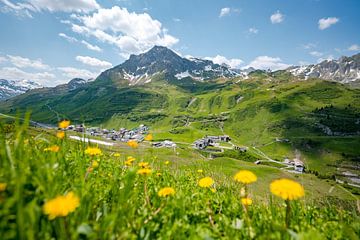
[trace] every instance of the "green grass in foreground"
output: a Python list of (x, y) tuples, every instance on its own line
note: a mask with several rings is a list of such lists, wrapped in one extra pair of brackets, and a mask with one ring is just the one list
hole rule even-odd
[[(331, 197), (324, 201), (318, 201), (306, 195), (312, 195), (311, 185), (320, 183), (312, 176), (302, 176), (297, 181), (303, 183), (306, 192), (305, 199), (291, 202), (291, 218), (290, 227), (285, 228), (285, 207), (283, 201), (270, 194), (268, 183), (277, 178), (291, 176), (271, 167), (254, 165), (243, 161), (227, 158), (219, 158), (209, 161), (200, 160), (200, 156), (185, 149), (179, 149), (179, 153), (174, 153), (170, 150), (147, 149), (142, 143), (138, 149), (125, 148), (120, 150), (120, 157), (114, 157), (114, 149), (103, 149), (103, 156), (91, 157), (85, 154), (87, 144), (57, 139), (47, 134), (36, 134), (33, 129), (29, 135), (27, 125), (15, 127), (12, 131), (0, 129), (0, 182), (7, 184), (5, 190), (0, 192), (0, 231), (1, 239), (187, 239), (346, 239), (357, 239), (360, 234), (360, 220), (355, 201), (332, 201)], [(63, 195), (72, 190), (80, 200), (80, 206), (68, 215), (49, 220), (43, 211), (44, 204), (59, 195)], [(246, 211), (240, 200), (241, 185), (232, 180), (233, 173), (241, 169), (252, 170), (258, 177), (258, 181), (248, 188), (254, 203)], [(211, 176), (215, 181), (215, 192), (197, 185), (198, 180), (205, 176)], [(139, 175), (137, 164), (142, 161), (148, 161), (153, 172), (148, 176)], [(176, 192), (174, 196), (163, 198), (158, 196), (158, 191), (164, 187), (173, 187)], [(129, 155), (135, 156), (136, 160), (131, 167), (126, 167), (124, 163)], [(94, 159), (100, 163), (85, 177), (86, 173)], [(43, 151), (54, 144), (60, 147), (58, 152)], [(203, 169), (204, 173), (198, 173), (196, 169)], [(319, 192), (323, 185), (318, 185)], [(341, 190), (334, 187), (334, 192)], [(260, 191), (264, 194), (253, 194)]]

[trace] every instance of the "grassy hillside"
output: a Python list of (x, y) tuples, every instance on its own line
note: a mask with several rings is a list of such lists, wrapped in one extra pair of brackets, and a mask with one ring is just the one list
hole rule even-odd
[[(135, 149), (122, 144), (101, 149), (102, 154), (90, 156), (89, 144), (55, 138), (55, 132), (38, 129), (28, 129), (26, 125), (13, 125), (12, 129), (0, 124), (0, 225), (0, 233), (3, 239), (164, 239), (202, 239), (206, 238), (221, 239), (312, 239), (358, 239), (360, 231), (359, 214), (356, 209), (356, 198), (342, 187), (309, 174), (295, 175), (266, 166), (258, 166), (243, 159), (236, 159), (229, 157), (221, 157), (209, 161), (196, 151), (192, 151), (186, 145), (175, 149), (154, 149), (147, 143), (142, 143)], [(285, 210), (285, 201), (272, 193), (269, 189), (269, 184), (280, 178), (291, 179), (301, 184), (305, 190), (305, 195), (299, 199), (290, 201), (290, 210)], [(240, 170), (249, 170), (257, 176), (257, 181), (247, 185), (244, 193), (244, 184), (233, 180), (233, 176)], [(215, 182), (208, 187), (201, 187), (200, 180), (205, 177), (210, 177)], [(166, 197), (159, 193), (165, 187), (171, 187), (174, 192)], [(147, 162), (150, 173), (146, 175), (141, 174), (142, 168), (139, 164)], [(252, 199), (252, 204), (246, 205), (241, 201), (245, 194)], [(126, 162), (130, 156), (136, 158), (130, 164)]]
[[(299, 80), (287, 73), (281, 71), (269, 74), (257, 70), (247, 80), (237, 79), (222, 79), (206, 82), (195, 82), (189, 79), (177, 80), (172, 79), (165, 81), (162, 75), (158, 75), (150, 84), (132, 87), (124, 87), (120, 83), (100, 78), (84, 87), (72, 91), (36, 90), (2, 103), (0, 107), (0, 112), (13, 114), (32, 109), (32, 119), (42, 122), (55, 122), (60, 118), (68, 118), (77, 123), (85, 122), (89, 125), (101, 125), (108, 128), (134, 127), (140, 124), (149, 125), (157, 140), (168, 139), (187, 144), (206, 135), (228, 134), (234, 144), (248, 147), (251, 152), (260, 159), (264, 158), (260, 151), (270, 158), (277, 160), (295, 157), (295, 151), (299, 152), (308, 169), (330, 179), (337, 169), (329, 165), (345, 161), (352, 161), (360, 156), (359, 142), (360, 124), (360, 90), (352, 89), (340, 84), (317, 79)], [(287, 139), (287, 142), (280, 142), (275, 139)]]

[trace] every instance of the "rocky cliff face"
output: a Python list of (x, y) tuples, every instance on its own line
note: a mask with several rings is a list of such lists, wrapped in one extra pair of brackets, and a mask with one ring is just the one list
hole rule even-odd
[(13, 81), (4, 79), (0, 79), (0, 100), (4, 100), (21, 94), (31, 89), (39, 88), (43, 87), (41, 85), (35, 82), (27, 80), (17, 81)]
[(147, 52), (139, 55), (131, 55), (129, 59), (123, 63), (102, 73), (100, 77), (106, 77), (115, 80), (127, 80), (128, 85), (135, 85), (144, 84), (150, 82), (153, 76), (160, 73), (164, 74), (169, 78), (175, 78), (179, 80), (186, 78), (191, 78), (194, 80), (203, 81), (214, 78), (221, 77), (234, 77), (242, 74), (237, 71), (232, 70), (229, 66), (216, 64), (211, 61), (197, 58), (190, 58), (192, 59), (183, 58), (171, 50), (165, 47), (155, 46)]
[(297, 66), (288, 68), (287, 71), (291, 72), (293, 75), (305, 78), (305, 79), (313, 77), (320, 78), (328, 80), (331, 80), (343, 83), (349, 83), (353, 82), (360, 81), (360, 53), (349, 57), (342, 57), (337, 60), (326, 60), (318, 64), (314, 64), (306, 66)]

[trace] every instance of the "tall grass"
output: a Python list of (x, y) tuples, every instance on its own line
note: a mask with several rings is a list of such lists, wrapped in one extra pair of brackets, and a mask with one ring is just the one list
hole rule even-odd
[[(33, 132), (26, 122), (16, 123), (14, 129), (1, 125), (0, 142), (0, 183), (6, 183), (6, 188), (0, 192), (0, 239), (312, 239), (358, 239), (360, 235), (360, 217), (355, 211), (345, 210), (338, 206), (321, 206), (300, 201), (291, 201), (291, 220), (287, 228), (285, 224), (285, 204), (272, 197), (266, 202), (261, 202), (253, 195), (253, 204), (244, 208), (241, 202), (241, 184), (233, 182), (221, 183), (215, 174), (206, 171), (201, 173), (190, 169), (178, 169), (171, 164), (165, 164), (166, 159), (159, 159), (155, 151), (145, 151), (134, 149), (134, 156), (139, 156), (130, 168), (124, 164), (128, 156), (120, 151), (121, 157), (115, 157), (113, 152), (103, 150), (102, 156), (89, 156), (84, 153), (88, 144), (58, 139), (50, 134)], [(80, 199), (80, 206), (67, 216), (49, 220), (42, 210), (45, 203), (59, 195), (64, 195), (72, 190)], [(206, 175), (214, 178), (216, 191), (198, 186), (198, 180)], [(153, 173), (148, 176), (136, 174), (139, 168), (137, 164), (142, 161), (149, 162)], [(175, 195), (166, 197), (158, 197), (158, 191), (165, 186), (175, 188)], [(43, 151), (54, 144), (60, 147), (58, 152)], [(96, 160), (100, 165), (91, 169), (91, 163)]]

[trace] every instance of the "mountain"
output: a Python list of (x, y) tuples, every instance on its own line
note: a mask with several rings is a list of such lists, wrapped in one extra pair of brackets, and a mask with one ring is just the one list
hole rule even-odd
[(114, 81), (120, 82), (125, 85), (130, 85), (128, 86), (143, 84), (151, 82), (154, 77), (159, 74), (165, 74), (167, 80), (175, 79), (180, 80), (186, 78), (190, 78), (194, 80), (201, 81), (222, 77), (233, 77), (242, 75), (239, 72), (232, 70), (229, 66), (216, 64), (211, 61), (198, 58), (190, 58), (192, 59), (183, 58), (168, 48), (159, 46), (155, 46), (147, 52), (139, 55), (131, 55), (130, 58), (121, 64), (103, 72), (99, 77), (102, 78), (108, 78)]
[(297, 66), (288, 68), (287, 71), (291, 73), (296, 76), (307, 79), (310, 78), (318, 78), (335, 81), (342, 83), (352, 84), (356, 82), (360, 83), (360, 53), (349, 57), (342, 57), (337, 60), (325, 60), (318, 64), (313, 64), (305, 66)]
[(22, 94), (31, 89), (41, 88), (42, 86), (39, 84), (33, 81), (28, 80), (16, 81), (12, 81), (4, 79), (0, 79), (0, 101), (3, 100)]

